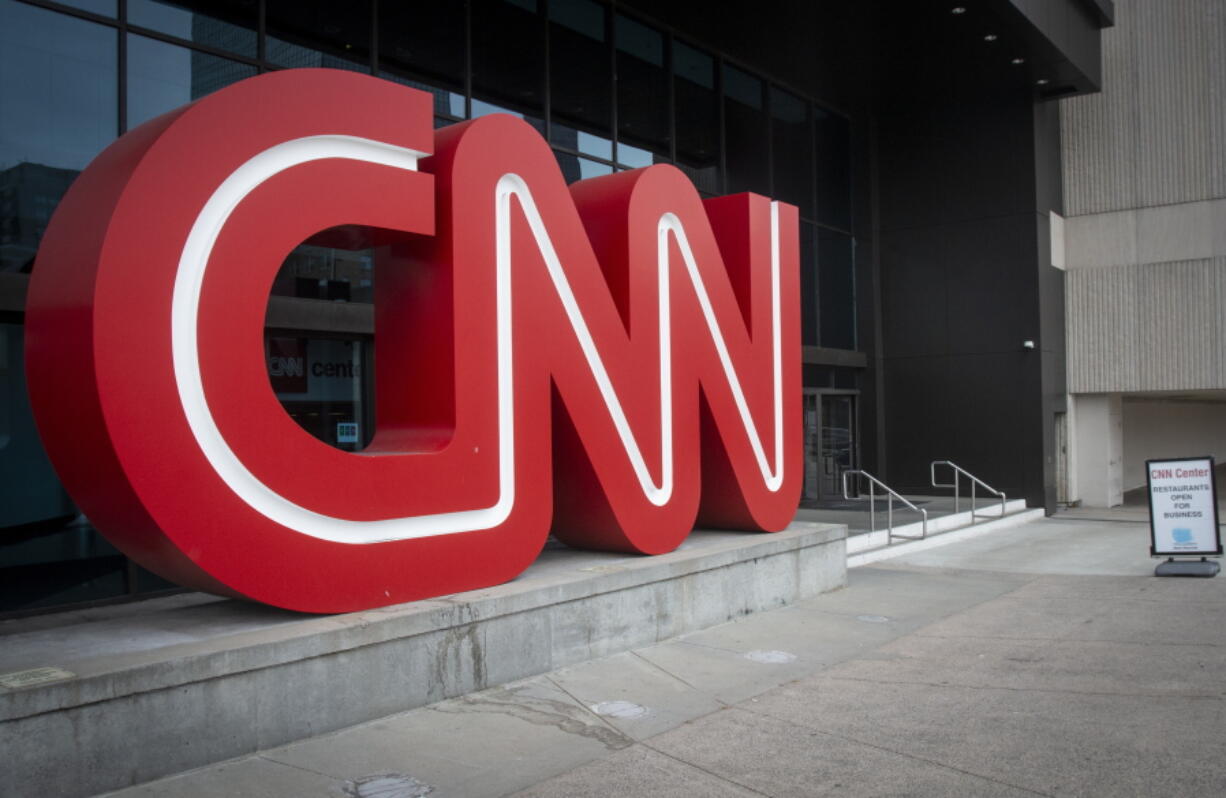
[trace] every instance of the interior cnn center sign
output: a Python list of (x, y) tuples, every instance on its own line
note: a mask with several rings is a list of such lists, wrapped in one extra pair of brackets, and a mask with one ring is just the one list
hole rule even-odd
[[(99, 530), (138, 563), (183, 585), (303, 611), (350, 611), (492, 585), (514, 578), (537, 556), (550, 532), (574, 546), (653, 554), (674, 550), (696, 524), (761, 531), (782, 530), (793, 518), (801, 487), (799, 245), (797, 208), (749, 193), (703, 200), (679, 169), (662, 165), (566, 184), (548, 143), (524, 121), (497, 114), (433, 131), (431, 95), (371, 77), (333, 70), (288, 70), (246, 80), (143, 124), (114, 142), (78, 177), (49, 224), (30, 283), (26, 314), (27, 381), (44, 445), (71, 495)], [(270, 288), (288, 251), (322, 230), (357, 225), (374, 235), (375, 427), (372, 443), (358, 454), (329, 447), (300, 428), (279, 404), (268, 371), (283, 391), (310, 386), (310, 356), (284, 340), (266, 349), (263, 321)]]
[(1152, 539), (1151, 554), (1155, 556), (1198, 556), (1222, 554), (1218, 523), (1216, 487), (1213, 457), (1146, 461)]

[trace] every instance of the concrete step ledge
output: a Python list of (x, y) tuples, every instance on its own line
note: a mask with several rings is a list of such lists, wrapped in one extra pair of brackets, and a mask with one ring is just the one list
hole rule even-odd
[(307, 616), (195, 593), (136, 604), (16, 620), (0, 625), (0, 674), (49, 666), (71, 672), (65, 680), (0, 692), (0, 795), (25, 795), (36, 785), (38, 795), (83, 796), (132, 785), (663, 640), (841, 587), (846, 583), (845, 526), (799, 522), (774, 535), (697, 531), (672, 553), (650, 558), (549, 547), (519, 579), (493, 588), (348, 615)]
[[(950, 531), (934, 532), (932, 523), (929, 524), (929, 534), (927, 538), (896, 542), (892, 545), (886, 545), (884, 532), (877, 533), (880, 541), (876, 547), (869, 547), (859, 543), (859, 539), (870, 537), (866, 535), (858, 535), (848, 539), (849, 552), (847, 567), (852, 568), (944, 545), (974, 538), (997, 531), (1014, 527), (1045, 517), (1045, 512), (1041, 507), (1010, 512), (1002, 518), (998, 510), (996, 520), (982, 521), (970, 526), (964, 524), (969, 523), (969, 513), (959, 515), (968, 515), (968, 521), (959, 527), (950, 524)], [(856, 550), (852, 551), (853, 540), (857, 543)]]

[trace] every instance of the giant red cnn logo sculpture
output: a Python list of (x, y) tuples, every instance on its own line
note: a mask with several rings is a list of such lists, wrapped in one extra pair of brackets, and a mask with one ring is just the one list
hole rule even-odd
[[(72, 496), (100, 531), (138, 563), (184, 585), (309, 612), (349, 611), (492, 585), (514, 578), (535, 559), (550, 532), (573, 546), (655, 554), (671, 551), (698, 525), (770, 531), (790, 523), (801, 488), (797, 209), (750, 193), (702, 201), (680, 170), (657, 166), (566, 185), (548, 145), (527, 123), (500, 114), (433, 131), (430, 95), (373, 78), (328, 70), (295, 70), (252, 78), (149, 122), (114, 142), (76, 180), (50, 224), (31, 280), (26, 315), (28, 383), (45, 446)], [(289, 251), (313, 234), (344, 224), (375, 230), (376, 433), (362, 453), (341, 452), (311, 437), (284, 412), (270, 386), (262, 341), (271, 282)]]

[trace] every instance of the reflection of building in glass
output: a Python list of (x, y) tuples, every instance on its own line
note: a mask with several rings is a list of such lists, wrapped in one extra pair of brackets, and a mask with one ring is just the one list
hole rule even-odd
[(250, 69), (245, 65), (219, 58), (193, 50), (191, 69), (191, 99), (197, 99), (244, 78), (250, 76)]
[(26, 162), (0, 172), (0, 272), (29, 272), (40, 240), (59, 201), (79, 172), (71, 169), (62, 169)]
[(304, 243), (293, 250), (287, 257), (277, 275), (272, 290), (274, 295), (335, 301), (372, 302), (373, 265), (371, 249), (345, 249)]

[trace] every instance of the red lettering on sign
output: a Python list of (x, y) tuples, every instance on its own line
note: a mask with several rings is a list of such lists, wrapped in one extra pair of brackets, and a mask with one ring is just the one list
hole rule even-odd
[[(81, 174), (52, 219), (31, 280), (26, 326), (28, 385), (47, 450), (74, 498), (103, 534), (142, 565), (186, 585), (308, 612), (348, 611), (491, 585), (513, 578), (537, 556), (549, 531), (577, 546), (654, 554), (675, 549), (695, 524), (766, 531), (785, 528), (795, 512), (801, 479), (798, 227), (796, 208), (749, 193), (703, 201), (678, 169), (658, 166), (565, 185), (549, 146), (527, 123), (499, 114), (431, 132), (431, 96), (387, 82), (339, 71), (293, 70), (252, 78), (151, 121), (121, 138)], [(400, 233), (376, 244), (375, 282), (377, 430), (362, 453), (338, 451), (309, 436), (281, 409), (272, 386), (262, 336), (269, 287), (287, 251), (317, 232), (344, 224)], [(54, 366), (67, 359), (87, 365), (67, 372)]]

